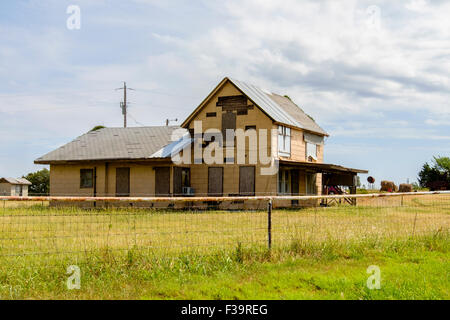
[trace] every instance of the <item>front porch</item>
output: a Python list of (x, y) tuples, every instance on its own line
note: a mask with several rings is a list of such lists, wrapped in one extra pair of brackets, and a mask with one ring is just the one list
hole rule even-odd
[[(354, 169), (332, 164), (293, 161), (291, 160), (279, 160), (279, 167), (277, 195), (316, 195), (343, 194), (347, 193), (352, 194), (356, 194), (357, 173), (368, 173), (368, 170)], [(320, 205), (328, 205), (337, 200), (331, 199), (332, 200), (323, 199)], [(348, 203), (354, 205), (356, 200), (355, 198), (344, 198)], [(291, 199), (291, 205), (298, 205), (298, 201)], [(344, 190), (348, 187), (348, 192)]]

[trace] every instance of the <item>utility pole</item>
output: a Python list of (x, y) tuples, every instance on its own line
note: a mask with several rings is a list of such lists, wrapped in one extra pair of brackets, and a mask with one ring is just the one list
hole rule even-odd
[(122, 88), (118, 88), (115, 90), (122, 90), (123, 88), (124, 95), (123, 102), (120, 103), (120, 106), (122, 110), (122, 113), (124, 117), (124, 128), (128, 127), (127, 126), (127, 90), (135, 90), (131, 88), (127, 88), (126, 83), (125, 81), (124, 84)]

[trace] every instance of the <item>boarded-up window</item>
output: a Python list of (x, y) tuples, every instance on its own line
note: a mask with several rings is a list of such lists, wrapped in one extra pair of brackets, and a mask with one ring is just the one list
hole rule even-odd
[(227, 142), (227, 136), (226, 134), (228, 129), (233, 130), (231, 135), (230, 136), (231, 141), (235, 140), (234, 139), (234, 133), (236, 129), (236, 114), (232, 112), (227, 112), (222, 114), (222, 130), (223, 140)]
[(126, 167), (121, 167), (123, 168), (116, 168), (116, 196), (121, 197), (128, 197), (130, 194), (130, 168)]
[(223, 194), (223, 168), (221, 167), (209, 167), (208, 170), (208, 195), (211, 196), (222, 196)]
[(81, 169), (80, 172), (80, 188), (93, 188), (94, 172), (94, 170), (92, 169)]
[(218, 102), (216, 104), (217, 107), (222, 107), (223, 112), (224, 111), (233, 111), (247, 109), (247, 97), (243, 95), (240, 95), (236, 96), (226, 96), (220, 97), (218, 98)]
[(158, 196), (169, 196), (170, 194), (170, 168), (168, 167), (159, 167), (155, 168), (155, 195)]
[(255, 167), (253, 166), (243, 166), (239, 168), (239, 191), (240, 195), (248, 196), (252, 196), (255, 195)]

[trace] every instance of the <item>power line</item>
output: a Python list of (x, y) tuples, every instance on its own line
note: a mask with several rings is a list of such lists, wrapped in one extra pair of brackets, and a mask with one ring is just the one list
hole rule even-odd
[(200, 98), (198, 97), (183, 95), (175, 94), (171, 93), (163, 92), (151, 89), (147, 89), (139, 88), (135, 90), (145, 92), (156, 94), (169, 96), (185, 98), (194, 99), (198, 100)]
[(147, 126), (139, 122), (134, 118), (130, 112), (128, 112), (128, 114), (133, 121), (137, 124), (141, 126)]

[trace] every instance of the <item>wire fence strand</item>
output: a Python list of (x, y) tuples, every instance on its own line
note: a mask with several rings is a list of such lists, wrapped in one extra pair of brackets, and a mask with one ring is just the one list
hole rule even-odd
[[(282, 196), (183, 198), (104, 198), (44, 197), (0, 197), (3, 203), (0, 209), (0, 257), (15, 256), (83, 253), (101, 250), (117, 251), (136, 250), (149, 250), (156, 254), (177, 254), (187, 252), (206, 254), (218, 249), (233, 249), (239, 246), (258, 246), (264, 248), (274, 248), (293, 245), (297, 242), (319, 243), (325, 241), (358, 241), (370, 238), (409, 238), (421, 235), (448, 234), (450, 225), (450, 192), (419, 192), (421, 193), (352, 195), (338, 196)], [(356, 201), (346, 201), (347, 197)], [(95, 206), (87, 206), (95, 202)]]

